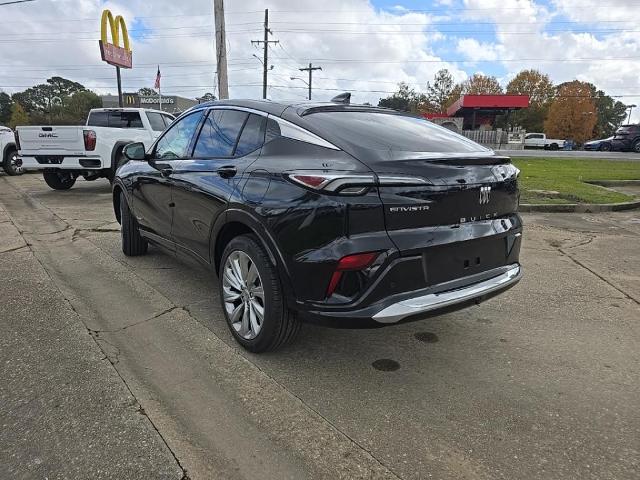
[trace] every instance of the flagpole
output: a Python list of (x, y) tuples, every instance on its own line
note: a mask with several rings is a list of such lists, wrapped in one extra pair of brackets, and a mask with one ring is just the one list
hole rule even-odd
[(163, 111), (162, 110), (162, 104), (161, 93), (161, 89), (159, 86), (158, 90), (159, 102), (159, 110)]

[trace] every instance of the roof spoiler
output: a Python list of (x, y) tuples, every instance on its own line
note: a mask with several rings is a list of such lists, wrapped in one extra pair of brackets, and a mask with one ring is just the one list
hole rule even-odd
[(348, 92), (344, 92), (332, 98), (331, 101), (333, 103), (350, 104), (351, 93)]

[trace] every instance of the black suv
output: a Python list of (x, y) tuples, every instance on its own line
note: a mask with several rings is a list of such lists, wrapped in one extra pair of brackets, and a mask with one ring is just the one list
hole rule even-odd
[(612, 149), (618, 151), (632, 151), (640, 153), (640, 125), (635, 125), (622, 125), (617, 129), (611, 142), (612, 144)]
[(130, 161), (118, 170), (113, 189), (114, 212), (122, 226), (122, 248), (126, 255), (144, 255), (150, 242), (195, 259), (218, 273), (221, 304), (233, 336), (248, 350), (258, 352), (274, 349), (294, 339), (302, 319), (346, 326), (390, 324), (432, 312), (460, 308), (506, 290), (521, 278), (519, 259), (522, 225), (518, 213), (517, 168), (507, 159), (423, 118), (386, 109), (342, 103), (287, 104), (249, 100), (212, 102), (195, 107), (179, 117), (146, 152), (142, 143), (129, 144), (123, 152)]

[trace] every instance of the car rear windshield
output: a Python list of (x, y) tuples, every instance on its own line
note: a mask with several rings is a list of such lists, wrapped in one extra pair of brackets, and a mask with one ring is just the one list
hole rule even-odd
[(307, 120), (319, 129), (328, 141), (335, 138), (363, 148), (378, 150), (422, 152), (463, 153), (483, 153), (489, 151), (476, 143), (443, 127), (437, 125), (423, 118), (406, 115), (378, 112), (342, 111), (338, 112), (319, 112), (308, 115)]
[(99, 111), (90, 113), (87, 123), (87, 126), (120, 128), (143, 128), (143, 124), (139, 112), (135, 111)]

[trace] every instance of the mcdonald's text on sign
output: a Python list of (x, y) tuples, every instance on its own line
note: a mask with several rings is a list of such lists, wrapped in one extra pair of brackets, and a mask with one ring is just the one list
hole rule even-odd
[[(112, 65), (124, 68), (132, 68), (132, 53), (130, 46), (127, 28), (123, 17), (119, 15), (114, 18), (111, 12), (107, 8), (102, 12), (101, 23), (101, 38), (99, 42), (102, 60)], [(111, 36), (111, 44), (108, 40), (107, 27), (108, 23)]]

